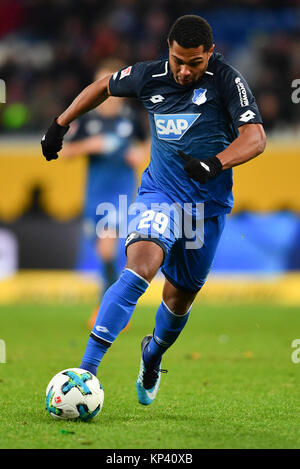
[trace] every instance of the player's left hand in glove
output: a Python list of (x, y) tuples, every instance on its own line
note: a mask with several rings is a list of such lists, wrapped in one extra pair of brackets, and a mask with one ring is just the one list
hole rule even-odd
[(43, 136), (41, 141), (42, 151), (47, 161), (58, 158), (58, 153), (62, 148), (63, 137), (69, 129), (69, 125), (67, 126), (61, 126), (57, 123), (55, 118), (51, 125), (44, 136)]
[(219, 175), (222, 171), (222, 164), (220, 160), (215, 156), (209, 157), (203, 161), (192, 157), (180, 150), (177, 151), (179, 155), (185, 162), (184, 169), (190, 178), (194, 180), (203, 184)]

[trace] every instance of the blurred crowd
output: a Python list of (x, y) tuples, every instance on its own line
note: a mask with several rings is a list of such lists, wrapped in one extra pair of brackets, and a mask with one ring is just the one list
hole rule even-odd
[(257, 99), (268, 134), (300, 135), (299, 106), (291, 100), (293, 79), (300, 79), (300, 0), (279, 1), (275, 0), (212, 1), (204, 0), (111, 0), (107, 2), (95, 0), (0, 0), (0, 78), (5, 81), (7, 100), (5, 105), (0, 105), (0, 132), (38, 132), (47, 127), (54, 116), (58, 115), (73, 99), (81, 89), (92, 81), (95, 68), (107, 57), (116, 57), (129, 64), (168, 56), (166, 38), (171, 25), (179, 15), (194, 13), (205, 17), (212, 25), (216, 50), (224, 54), (229, 61), (245, 75)]

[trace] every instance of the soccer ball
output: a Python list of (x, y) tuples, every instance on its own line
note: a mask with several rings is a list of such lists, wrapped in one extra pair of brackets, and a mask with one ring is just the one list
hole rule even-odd
[(49, 383), (46, 390), (46, 409), (53, 418), (58, 419), (74, 419), (86, 421), (92, 419), (101, 412), (104, 400), (104, 392), (102, 386), (97, 378), (90, 372), (80, 368), (70, 368), (60, 372), (53, 377)]

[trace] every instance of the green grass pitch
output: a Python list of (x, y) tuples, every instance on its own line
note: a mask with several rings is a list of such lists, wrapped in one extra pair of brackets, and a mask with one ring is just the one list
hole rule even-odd
[(140, 340), (146, 334), (152, 332), (156, 308), (139, 305), (135, 311), (131, 328), (119, 336), (104, 359), (98, 376), (105, 390), (104, 407), (99, 417), (90, 422), (54, 421), (45, 410), (45, 389), (52, 376), (62, 369), (79, 365), (89, 333), (85, 324), (93, 307), (85, 305), (13, 305), (0, 307), (0, 338), (6, 342), (7, 364), (0, 363), (0, 448), (87, 448), (124, 449), (265, 448), (300, 448), (300, 410), (299, 405), (300, 365), (292, 362), (292, 341), (300, 337), (300, 317), (298, 308), (272, 305), (197, 305), (193, 307), (189, 322), (174, 346), (165, 355), (162, 366), (170, 371), (162, 376), (161, 386), (156, 401), (149, 407), (138, 405), (135, 388), (140, 358)]

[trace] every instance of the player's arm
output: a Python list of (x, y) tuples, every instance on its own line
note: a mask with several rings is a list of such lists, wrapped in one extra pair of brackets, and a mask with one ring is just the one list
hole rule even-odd
[(266, 136), (262, 124), (246, 124), (238, 128), (239, 136), (224, 150), (216, 156), (222, 164), (222, 169), (224, 170), (245, 163), (259, 155), (264, 151), (266, 144)]
[(205, 183), (210, 179), (217, 177), (222, 171), (244, 163), (259, 155), (264, 151), (266, 143), (266, 136), (262, 124), (262, 120), (254, 97), (245, 79), (234, 68), (226, 66), (218, 73), (219, 79), (217, 87), (226, 109), (231, 118), (231, 121), (238, 130), (238, 136), (226, 149), (221, 152), (202, 161), (196, 158), (192, 158), (181, 151), (178, 152), (185, 162), (184, 169), (191, 178), (201, 183)]
[(215, 156), (221, 161), (223, 170), (245, 163), (263, 152), (266, 145), (266, 136), (262, 124), (262, 119), (254, 97), (244, 77), (232, 67), (227, 65), (220, 70), (218, 85), (219, 93), (223, 98), (224, 104), (229, 114), (234, 125), (238, 131), (238, 137), (224, 150)]
[(219, 175), (222, 171), (247, 162), (260, 154), (264, 151), (266, 144), (266, 136), (262, 124), (246, 124), (238, 128), (239, 136), (223, 151), (202, 161), (196, 158), (193, 158), (179, 150), (178, 152), (185, 162), (184, 168), (191, 179), (201, 183), (206, 183), (208, 179), (212, 179)]
[(85, 88), (74, 100), (71, 104), (56, 120), (57, 124), (63, 127), (67, 126), (75, 119), (98, 106), (103, 102), (110, 96), (109, 87), (109, 82), (111, 75), (107, 76), (94, 82)]
[(139, 72), (140, 66), (137, 67), (138, 70), (136, 74), (131, 73), (135, 66), (130, 66), (115, 73), (107, 76), (102, 79), (97, 80), (83, 90), (63, 113), (55, 119), (46, 133), (43, 137), (41, 142), (43, 153), (47, 160), (58, 159), (58, 152), (61, 151), (63, 138), (68, 129), (71, 122), (83, 114), (98, 106), (110, 96), (129, 97), (133, 97), (137, 95), (136, 75), (142, 83), (142, 78)]
[(57, 153), (61, 150), (63, 138), (69, 128), (69, 124), (74, 120), (83, 114), (98, 106), (110, 96), (109, 87), (109, 82), (111, 75), (108, 76), (94, 82), (87, 87), (79, 94), (65, 111), (53, 121), (50, 127), (42, 139), (41, 142), (43, 154), (47, 160), (57, 159), (58, 157)]

